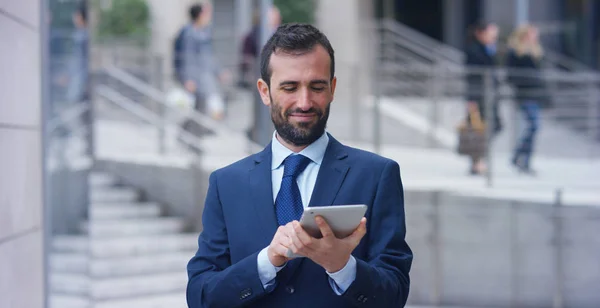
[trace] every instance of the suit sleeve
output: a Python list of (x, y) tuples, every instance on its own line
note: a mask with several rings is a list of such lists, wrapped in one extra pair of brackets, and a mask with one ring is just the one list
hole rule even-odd
[(236, 263), (232, 265), (229, 253), (229, 246), (225, 221), (218, 191), (217, 177), (216, 173), (212, 173), (209, 179), (209, 186), (202, 219), (203, 225), (203, 230), (199, 237), (197, 254), (190, 260), (187, 267), (188, 281), (186, 295), (189, 308), (226, 307), (238, 307), (246, 304), (262, 296), (266, 293), (260, 280), (257, 265), (258, 251)]
[(368, 232), (366, 236), (368, 247), (367, 261), (357, 259), (356, 278), (343, 295), (347, 299), (356, 307), (404, 307), (408, 298), (410, 280), (409, 273), (412, 262), (412, 252), (405, 240), (406, 229), (405, 222), (403, 188), (401, 183), (399, 167), (396, 162), (391, 161), (386, 164), (380, 178), (374, 201), (368, 221)]

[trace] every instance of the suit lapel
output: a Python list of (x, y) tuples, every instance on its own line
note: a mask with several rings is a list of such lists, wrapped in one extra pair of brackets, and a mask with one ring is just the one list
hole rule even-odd
[(262, 227), (264, 236), (268, 238), (267, 242), (271, 243), (272, 237), (276, 231), (278, 226), (274, 208), (271, 172), (271, 145), (269, 144), (263, 151), (255, 155), (254, 160), (254, 166), (249, 170), (248, 181), (250, 190), (251, 202), (254, 207), (259, 223)]
[(347, 156), (343, 145), (329, 135), (330, 140), (321, 165), (313, 191), (309, 205), (310, 206), (327, 206), (332, 205), (335, 198), (342, 184), (349, 169), (349, 166), (343, 161)]

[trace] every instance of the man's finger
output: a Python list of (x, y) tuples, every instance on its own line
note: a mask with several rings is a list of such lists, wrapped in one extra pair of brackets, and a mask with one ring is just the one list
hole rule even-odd
[(281, 244), (276, 244), (273, 248), (274, 253), (280, 256), (287, 257), (287, 252), (289, 248)]
[(360, 222), (358, 227), (354, 230), (352, 234), (348, 236), (350, 238), (359, 242), (366, 233), (366, 219), (367, 218), (363, 217)]
[(332, 230), (323, 217), (319, 216), (318, 216), (314, 218), (319, 228), (323, 238), (328, 238), (335, 237)]
[(293, 233), (294, 237), (298, 239), (302, 244), (303, 245), (309, 247), (311, 246), (313, 242), (313, 238), (306, 232), (298, 222), (294, 222), (293, 225)]

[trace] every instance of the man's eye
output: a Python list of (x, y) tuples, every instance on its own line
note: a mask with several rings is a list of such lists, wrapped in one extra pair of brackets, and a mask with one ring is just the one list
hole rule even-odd
[(284, 87), (283, 90), (287, 92), (292, 92), (296, 90), (296, 88), (294, 87)]
[(312, 87), (313, 90), (319, 92), (320, 92), (326, 89), (324, 88), (326, 87)]

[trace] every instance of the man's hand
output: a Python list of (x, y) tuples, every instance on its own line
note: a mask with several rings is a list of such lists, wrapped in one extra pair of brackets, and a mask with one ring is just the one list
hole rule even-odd
[(477, 102), (471, 101), (470, 100), (467, 104), (467, 109), (469, 113), (479, 112), (479, 108)]
[(291, 236), (294, 232), (292, 222), (291, 222), (283, 226), (279, 226), (276, 233), (273, 238), (273, 239), (268, 248), (267, 253), (269, 260), (273, 266), (279, 267), (284, 265), (289, 259), (287, 256), (288, 249), (291, 245)]
[(291, 235), (292, 243), (290, 247), (295, 254), (306, 256), (324, 268), (327, 272), (332, 273), (336, 272), (342, 269), (347, 263), (353, 250), (357, 247), (361, 239), (366, 233), (366, 218), (363, 217), (359, 225), (352, 234), (345, 238), (341, 239), (336, 238), (333, 232), (327, 223), (321, 216), (317, 216), (315, 220), (322, 234), (322, 238), (318, 239), (311, 237), (301, 226), (299, 222), (295, 221), (292, 222), (294, 231)]
[(222, 70), (219, 75), (219, 79), (222, 84), (228, 84), (231, 82), (232, 78), (232, 77), (231, 73), (227, 70)]
[(187, 91), (191, 93), (195, 93), (196, 89), (196, 85), (194, 81), (193, 80), (189, 80), (185, 82), (184, 86)]

